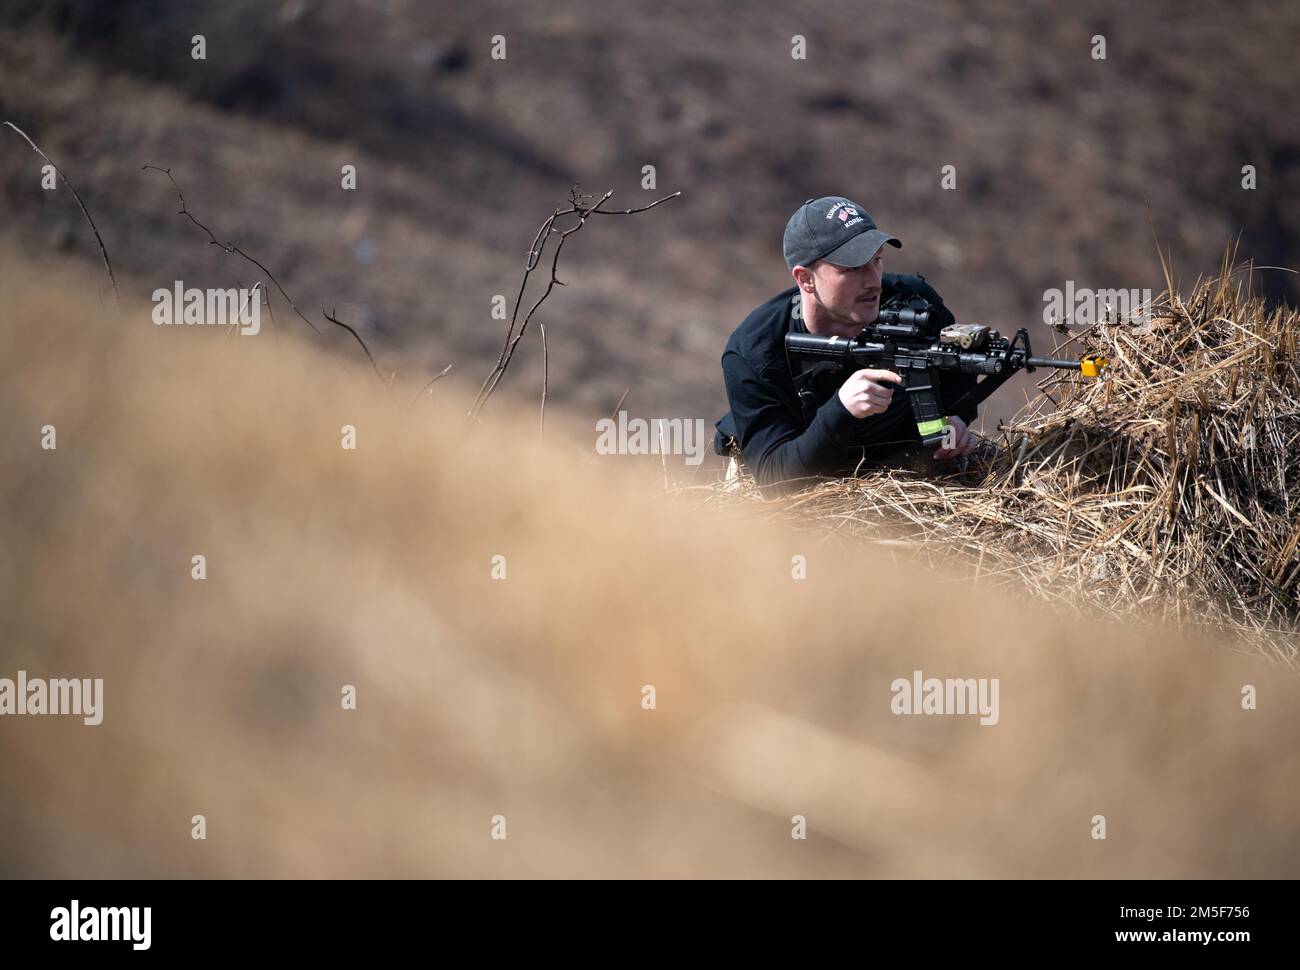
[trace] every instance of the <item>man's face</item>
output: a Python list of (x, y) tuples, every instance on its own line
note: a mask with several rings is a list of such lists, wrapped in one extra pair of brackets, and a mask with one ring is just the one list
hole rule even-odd
[(811, 293), (818, 306), (814, 321), (806, 321), (810, 331), (825, 336), (854, 337), (866, 326), (878, 319), (883, 271), (883, 246), (869, 262), (860, 267), (850, 268), (836, 266), (824, 260), (815, 261), (812, 268), (795, 267), (794, 275), (802, 291)]

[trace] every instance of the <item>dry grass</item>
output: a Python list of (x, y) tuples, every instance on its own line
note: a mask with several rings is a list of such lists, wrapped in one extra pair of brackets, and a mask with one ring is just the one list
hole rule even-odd
[(1112, 362), (1105, 381), (1054, 375), (1039, 383), (1041, 392), (960, 471), (932, 479), (895, 469), (827, 483), (785, 499), (764, 502), (746, 477), (719, 491), (725, 498), (752, 501), (776, 517), (910, 546), (919, 558), (947, 569), (956, 557), (970, 562), (979, 574), (1003, 577), (1058, 607), (1081, 613), (1207, 626), (1293, 665), (1296, 661), (1300, 587), (1300, 313), (1283, 307), (1270, 311), (1249, 295), (1249, 269), (1231, 271), (1226, 261), (1220, 277), (1198, 285), (1187, 301), (1167, 289), (1147, 318), (1099, 323), (1062, 343), (1057, 354), (1098, 353)]
[[(124, 277), (122, 317), (78, 296), (99, 283), (95, 267), (63, 274), (0, 251), (0, 675), (104, 677), (104, 724), (40, 717), (0, 718), (0, 874), (55, 877), (480, 876), (1294, 876), (1300, 852), (1300, 683), (1287, 670), (1180, 635), (1071, 623), (1033, 602), (1006, 607), (985, 584), (951, 583), (937, 602), (932, 573), (860, 543), (838, 543), (665, 499), (658, 475), (594, 455), (592, 424), (548, 414), (546, 446), (538, 448), (535, 403), (500, 400), (472, 434), (463, 419), (473, 391), (448, 378), (411, 409), (413, 387), (390, 398), (355, 356), (325, 355), (272, 332), (227, 339), (213, 328), (155, 328)], [(917, 669), (938, 677), (1000, 677), (1001, 718), (989, 728), (971, 718), (893, 716), (890, 682)], [(208, 555), (208, 579), (190, 579), (190, 555)], [(358, 427), (357, 451), (339, 448), (342, 424)], [(58, 426), (58, 450), (38, 447), (44, 424)], [(341, 710), (341, 685), (357, 686), (358, 710)], [(793, 814), (806, 816), (809, 840), (790, 839)], [(507, 816), (509, 839), (490, 839), (493, 815)], [(1242, 685), (1258, 688), (1258, 710), (1241, 709)], [(206, 815), (208, 840), (190, 839), (191, 818)], [(1090, 838), (1095, 813), (1108, 818), (1107, 841)], [(508, 579), (491, 579), (492, 556), (507, 557)], [(641, 709), (642, 685), (657, 687), (657, 709)], [(806, 557), (807, 580), (792, 579), (792, 555)]]

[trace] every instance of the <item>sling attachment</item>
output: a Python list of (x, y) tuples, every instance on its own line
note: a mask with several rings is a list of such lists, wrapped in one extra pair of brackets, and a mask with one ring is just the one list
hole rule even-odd
[(787, 360), (791, 367), (792, 376), (799, 403), (804, 426), (811, 425), (816, 416), (818, 408), (817, 396), (812, 383), (820, 374), (841, 369), (839, 365), (826, 361), (811, 363), (802, 359), (791, 360), (787, 355)]

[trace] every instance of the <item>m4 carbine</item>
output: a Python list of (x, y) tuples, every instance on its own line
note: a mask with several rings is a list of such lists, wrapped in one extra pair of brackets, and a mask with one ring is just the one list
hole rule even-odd
[[(796, 377), (806, 365), (800, 362), (832, 361), (858, 368), (885, 368), (900, 374), (923, 445), (936, 445), (944, 439), (948, 415), (982, 401), (1021, 369), (1031, 373), (1038, 367), (1078, 370), (1085, 377), (1100, 377), (1108, 362), (1098, 356), (1072, 360), (1033, 356), (1027, 329), (1020, 328), (1010, 340), (984, 324), (956, 324), (945, 307), (936, 307), (918, 298), (905, 305), (880, 309), (878, 320), (853, 338), (788, 333), (784, 339), (787, 358)], [(962, 393), (947, 395), (952, 375), (983, 375), (983, 379)]]

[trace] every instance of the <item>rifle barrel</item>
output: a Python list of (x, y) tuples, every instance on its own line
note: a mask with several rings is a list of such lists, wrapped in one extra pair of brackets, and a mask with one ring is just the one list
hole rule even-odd
[(1054, 358), (1047, 358), (1031, 357), (1026, 360), (1028, 367), (1045, 367), (1063, 369), (1081, 370), (1081, 362)]

